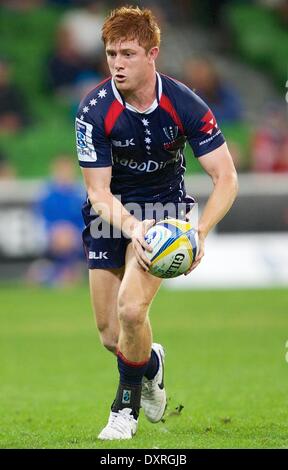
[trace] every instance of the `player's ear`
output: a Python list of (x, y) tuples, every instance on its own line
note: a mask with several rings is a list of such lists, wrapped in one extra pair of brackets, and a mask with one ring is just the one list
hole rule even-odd
[(151, 60), (151, 62), (155, 61), (159, 53), (159, 47), (155, 46), (156, 47), (151, 48), (148, 53), (148, 57), (150, 63)]

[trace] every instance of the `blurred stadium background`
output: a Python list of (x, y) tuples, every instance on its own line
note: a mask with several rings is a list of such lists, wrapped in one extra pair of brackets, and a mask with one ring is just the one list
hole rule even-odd
[[(52, 433), (46, 405), (51, 408), (61, 424), (61, 412), (69, 413), (70, 406), (80, 406), (80, 399), (75, 391), (66, 399), (59, 388), (62, 378), (68, 389), (73, 386), (75, 370), (61, 360), (61, 347), (73, 357), (75, 341), (91, 346), (76, 360), (78, 379), (86, 396), (89, 380), (79, 373), (92, 375), (95, 364), (87, 359), (97, 353), (104, 363), (110, 361), (95, 340), (95, 331), (82, 312), (90, 312), (86, 274), (82, 256), (80, 210), (84, 192), (75, 151), (74, 114), (81, 97), (94, 87), (107, 73), (100, 37), (101, 24), (108, 10), (125, 2), (120, 1), (64, 0), (0, 0), (0, 279), (2, 338), (0, 347), (5, 385), (2, 389), (3, 404), (10, 409), (12, 417), (5, 420), (0, 446), (80, 446), (70, 435), (68, 444)], [(288, 246), (288, 89), (287, 66), (288, 34), (288, 0), (178, 0), (140, 1), (127, 3), (152, 7), (162, 27), (162, 43), (158, 69), (183, 81), (195, 89), (211, 107), (226, 138), (239, 173), (240, 189), (238, 198), (231, 211), (208, 238), (205, 258), (192, 275), (169, 281), (156, 302), (159, 318), (155, 315), (156, 333), (160, 333), (168, 310), (183, 305), (183, 324), (187, 331), (191, 328), (193, 344), (188, 354), (198, 356), (198, 387), (206, 386), (204, 399), (218, 410), (213, 389), (216, 378), (209, 360), (210, 353), (219, 369), (226, 366), (227, 375), (232, 365), (231, 348), (236, 345), (239, 377), (231, 379), (223, 396), (232, 414), (242, 409), (240, 399), (233, 402), (232, 381), (242, 378), (243, 417), (250, 400), (256, 406), (256, 395), (268, 385), (268, 395), (263, 396), (261, 414), (269, 428), (268, 411), (279, 420), (270, 437), (252, 421), (249, 433), (256, 429), (256, 437), (241, 441), (242, 423), (233, 442), (209, 437), (207, 446), (254, 446), (287, 446), (288, 435), (279, 424), (285, 417), (283, 409), (287, 383), (282, 369), (287, 328)], [(198, 199), (200, 211), (211, 189), (211, 183), (187, 147), (187, 191)], [(30, 409), (44, 416), (48, 438), (41, 441), (36, 427), (29, 424)], [(176, 354), (181, 352), (183, 336), (174, 335), (171, 315), (167, 328), (167, 341)], [(195, 430), (210, 429), (211, 420), (205, 421), (198, 395), (193, 392), (199, 420)], [(219, 289), (208, 305), (197, 289)], [(251, 362), (251, 376), (241, 367), (241, 353), (246, 354), (243, 359), (247, 364), (256, 351), (256, 360)], [(257, 382), (250, 397), (243, 387), (245, 380), (252, 382), (256, 375)], [(50, 287), (72, 286), (71, 295), (54, 290)], [(57, 365), (55, 380), (48, 359), (52, 353)], [(211, 380), (201, 376), (201, 365), (210, 369)], [(89, 405), (77, 417), (90, 420)], [(195, 313), (190, 325), (187, 314), (193, 306)], [(197, 346), (197, 332), (200, 327), (203, 341)], [(40, 384), (43, 371), (47, 372), (47, 383)], [(173, 440), (158, 445), (179, 446)], [(224, 424), (230, 420), (222, 415), (228, 412), (220, 407)], [(198, 347), (205, 347), (206, 357), (200, 355)], [(274, 343), (270, 342), (269, 331), (274, 331)], [(240, 345), (245, 333), (245, 353)], [(254, 288), (265, 288), (263, 295)], [(73, 314), (71, 318), (66, 315), (65, 308)], [(264, 352), (263, 364), (258, 352)], [(94, 400), (91, 391), (86, 400)], [(196, 446), (205, 445), (200, 438)], [(79, 337), (73, 336), (79, 326)], [(72, 318), (76, 326), (70, 330)], [(91, 445), (88, 438), (82, 445)], [(63, 210), (68, 216), (63, 222)], [(278, 379), (277, 392), (273, 388)], [(53, 389), (59, 394), (53, 398)], [(265, 382), (270, 373), (270, 383)]]
[[(183, 0), (179, 2), (163, 1), (153, 2), (153, 8), (163, 28), (163, 40), (158, 68), (190, 85), (208, 102), (215, 114), (229, 144), (240, 178), (240, 194), (231, 212), (219, 225), (207, 243), (207, 257), (192, 279), (178, 280), (170, 286), (248, 286), (288, 284), (288, 252), (287, 248), (288, 210), (287, 198), (288, 193), (287, 75), (288, 11), (287, 2), (282, 0), (236, 1)], [(53, 161), (59, 158), (70, 159), (78, 175), (70, 177), (72, 188), (80, 174), (76, 162), (73, 126), (74, 114), (81, 97), (107, 74), (100, 38), (102, 21), (107, 11), (122, 2), (106, 2), (86, 0), (1, 0), (0, 30), (1, 34), (0, 59), (0, 255), (1, 259), (0, 280), (25, 278), (30, 262), (47, 256), (47, 233), (55, 221), (51, 219), (52, 202), (38, 204), (43, 198), (43, 191), (57, 191), (64, 181), (56, 187), (44, 183), (51, 178)], [(198, 200), (201, 209), (211, 187), (209, 179), (201, 173), (200, 166), (187, 147), (187, 188)], [(152, 6), (148, 1), (141, 1), (139, 5)], [(81, 222), (69, 219), (78, 228)], [(76, 238), (81, 244), (78, 230)]]

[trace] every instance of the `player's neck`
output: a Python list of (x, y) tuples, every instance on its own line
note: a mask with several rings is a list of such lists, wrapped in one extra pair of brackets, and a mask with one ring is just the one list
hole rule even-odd
[(148, 79), (136, 90), (131, 91), (124, 94), (125, 101), (130, 105), (136, 108), (140, 111), (144, 111), (152, 105), (156, 98), (156, 72), (154, 71)]

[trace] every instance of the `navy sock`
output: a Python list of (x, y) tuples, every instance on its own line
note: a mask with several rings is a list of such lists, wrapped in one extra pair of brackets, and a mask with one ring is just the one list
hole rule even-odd
[(115, 399), (112, 405), (112, 411), (118, 411), (124, 408), (131, 408), (134, 418), (137, 419), (139, 414), (140, 406), (142, 383), (142, 379), (146, 370), (149, 361), (146, 361), (137, 363), (129, 361), (124, 357), (120, 351), (118, 351), (117, 356), (119, 375), (120, 373), (120, 381)]
[(141, 362), (132, 362), (127, 360), (119, 350), (117, 356), (119, 375), (120, 373), (120, 383), (131, 384), (135, 385), (142, 383), (142, 379), (146, 371), (149, 360)]
[(152, 348), (150, 359), (149, 361), (144, 375), (148, 380), (152, 380), (155, 376), (158, 371), (159, 367), (159, 359), (157, 355), (153, 349)]

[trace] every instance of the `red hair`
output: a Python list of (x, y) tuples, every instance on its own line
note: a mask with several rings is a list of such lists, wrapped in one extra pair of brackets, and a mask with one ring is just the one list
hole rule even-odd
[(106, 19), (102, 28), (102, 39), (105, 46), (109, 43), (117, 42), (120, 40), (138, 40), (139, 45), (143, 47), (148, 52), (151, 48), (156, 46), (159, 47), (160, 43), (160, 29), (154, 16), (151, 10), (147, 9), (141, 9), (138, 7), (128, 6), (124, 6), (111, 11), (110, 15)]

